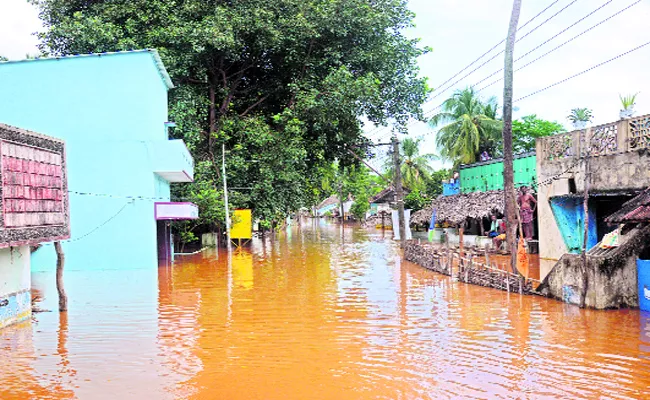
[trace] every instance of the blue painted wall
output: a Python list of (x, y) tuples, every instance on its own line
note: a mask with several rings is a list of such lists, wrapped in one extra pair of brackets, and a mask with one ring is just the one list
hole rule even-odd
[(455, 195), (460, 193), (460, 183), (461, 182), (457, 181), (453, 183), (444, 183), (444, 181), (442, 185), (443, 187), (443, 196), (448, 196)]
[[(583, 200), (578, 198), (557, 197), (550, 200), (552, 211), (565, 243), (570, 253), (580, 253), (582, 250), (582, 246), (584, 238), (584, 213)], [(587, 245), (588, 250), (595, 246), (598, 242), (596, 214), (595, 207), (589, 206), (588, 216), (589, 220), (589, 227)]]
[[(66, 269), (96, 269), (151, 268), (157, 266), (156, 230), (153, 198), (169, 199), (169, 183), (152, 172), (167, 158), (154, 150), (168, 139), (164, 124), (167, 119), (167, 87), (153, 53), (145, 51), (33, 61), (0, 63), (0, 121), (66, 140), (71, 218), (71, 241), (63, 244), (66, 255)], [(32, 254), (32, 271), (45, 271), (55, 269), (55, 254), (50, 243)], [(109, 194), (113, 197), (77, 194), (73, 192)], [(128, 200), (126, 196), (144, 196), (150, 200)]]

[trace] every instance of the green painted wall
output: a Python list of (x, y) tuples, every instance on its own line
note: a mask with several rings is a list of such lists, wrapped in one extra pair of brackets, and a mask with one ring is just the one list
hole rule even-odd
[[(461, 192), (466, 193), (480, 191), (499, 190), (503, 189), (503, 161), (499, 159), (487, 162), (479, 163), (469, 166), (461, 168), (459, 172), (460, 180)], [(514, 159), (514, 176), (515, 186), (530, 185), (536, 182), (536, 156), (533, 154)]]

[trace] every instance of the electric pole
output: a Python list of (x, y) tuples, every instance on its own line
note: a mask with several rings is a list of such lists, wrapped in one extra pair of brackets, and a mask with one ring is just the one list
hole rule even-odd
[(404, 213), (404, 204), (401, 171), (399, 147), (399, 142), (396, 135), (392, 137), (394, 172), (394, 187), (397, 206), (400, 241), (400, 246), (404, 249), (406, 232)]
[(227, 248), (229, 252), (231, 249), (230, 226), (231, 226), (229, 212), (228, 194), (226, 173), (225, 160), (225, 144), (222, 144), (222, 165), (223, 187), (224, 192), (225, 214), (226, 232), (227, 244)]
[(514, 48), (522, 0), (514, 0), (505, 51), (503, 111), (503, 130), (504, 160), (504, 195), (507, 224), (507, 233), (506, 235), (507, 243), (511, 253), (511, 268), (513, 273), (517, 273), (517, 242), (516, 237), (518, 216), (514, 183), (513, 160), (512, 133), (512, 112), (513, 90), (513, 60)]

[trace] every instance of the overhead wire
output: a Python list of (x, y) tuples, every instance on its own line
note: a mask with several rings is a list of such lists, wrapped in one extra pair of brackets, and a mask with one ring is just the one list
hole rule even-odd
[[(476, 59), (442, 83), (437, 87), (442, 87), (487, 55), (497, 48), (505, 42), (505, 38)], [(519, 31), (532, 22), (561, 0), (555, 0), (542, 10), (519, 27)], [(517, 40), (522, 39), (549, 21), (570, 6), (577, 2), (579, 0), (574, 0), (543, 22), (534, 28), (529, 32)], [(383, 126), (379, 126), (366, 133), (368, 136), (377, 131), (386, 129), (387, 127)], [(449, 89), (449, 87), (444, 89), (433, 97), (425, 102), (424, 104), (430, 103), (441, 94)], [(503, 50), (498, 54), (482, 64), (471, 72), (472, 73), (486, 64), (497, 56), (503, 53)], [(454, 82), (450, 87), (454, 86), (458, 82)]]
[[(604, 65), (621, 58), (640, 49), (650, 45), (650, 41), (649, 41), (618, 55), (600, 63), (594, 65), (582, 71), (565, 78), (559, 81), (553, 83), (541, 89), (535, 91), (526, 95), (513, 100), (513, 103), (520, 101), (533, 96), (547, 90), (564, 83), (568, 81), (591, 71)], [(425, 113), (425, 117), (429, 114), (431, 114), (437, 109), (441, 108), (442, 105), (440, 105)], [(406, 125), (407, 128), (415, 124), (421, 122), (416, 120), (412, 121)]]
[(650, 41), (648, 41), (623, 53), (609, 59), (600, 63), (594, 65), (589, 68), (565, 78), (561, 80), (551, 84), (543, 88), (530, 93), (524, 96), (517, 98), (512, 102), (517, 102), (533, 96), (554, 87), (559, 85), (584, 74), (600, 67), (625, 56), (649, 45), (650, 45)]
[[(440, 90), (437, 94), (430, 99), (429, 102), (433, 101), (436, 98), (447, 92), (450, 89), (460, 82), (474, 73), (505, 52), (505, 49), (503, 49), (463, 76), (445, 88)], [(579, 0), (574, 0), (531, 30), (514, 41), (517, 43), (551, 20), (553, 18), (558, 15), (569, 7), (577, 2)], [(610, 2), (614, 0), (607, 0)]]
[[(505, 38), (502, 40), (469, 64), (455, 74), (444, 82), (437, 87), (442, 87), (483, 58), (501, 45), (504, 44), (506, 39)], [(522, 25), (519, 29), (522, 29), (549, 9), (560, 1), (556, 0), (549, 5)]]
[[(642, 1), (638, 0), (629, 5), (578, 34), (552, 49), (522, 66), (518, 67), (515, 71), (516, 72), (527, 67), (561, 48), (571, 42), (601, 25), (631, 8)], [(572, 27), (581, 22), (612, 2), (612, 0), (609, 0), (598, 7), (566, 28), (554, 35), (520, 57), (514, 61), (520, 60), (537, 50), (547, 43), (551, 41)], [(443, 103), (425, 112), (423, 116), (426, 118), (442, 107)], [(504, 70), (500, 69), (474, 84), (473, 87)], [(477, 90), (479, 92), (503, 80), (503, 78), (500, 78)], [(572, 4), (573, 2), (559, 11), (534, 29), (536, 29)], [(407, 128), (421, 121), (414, 120), (407, 124)], [(526, 36), (525, 34), (522, 38)], [(620, 55), (621, 56), (627, 53)]]
[[(514, 72), (516, 72), (527, 67), (561, 48), (594, 29), (638, 4), (643, 0), (637, 0), (629, 5), (606, 18), (595, 24), (552, 49), (525, 64), (515, 69)], [(513, 61), (516, 62), (524, 58), (558, 36), (570, 28), (566, 28), (557, 34), (542, 43)], [(477, 86), (493, 76), (503, 71), (503, 67), (500, 70), (496, 71), (472, 85), (473, 87)], [(503, 78), (500, 78), (477, 90), (481, 91), (503, 80)], [(588, 16), (594, 13), (597, 10), (593, 10)], [(579, 21), (571, 25), (571, 26), (575, 26)], [(587, 17), (585, 15), (580, 21)], [(598, 8), (601, 9), (605, 4)]]

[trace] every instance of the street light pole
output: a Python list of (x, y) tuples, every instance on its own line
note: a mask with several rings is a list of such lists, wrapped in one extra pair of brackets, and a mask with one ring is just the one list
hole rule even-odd
[(225, 214), (226, 231), (227, 243), (227, 248), (230, 252), (231, 248), (230, 228), (231, 224), (229, 212), (228, 194), (226, 173), (225, 160), (225, 143), (222, 146), (222, 165), (223, 187), (224, 192)]

